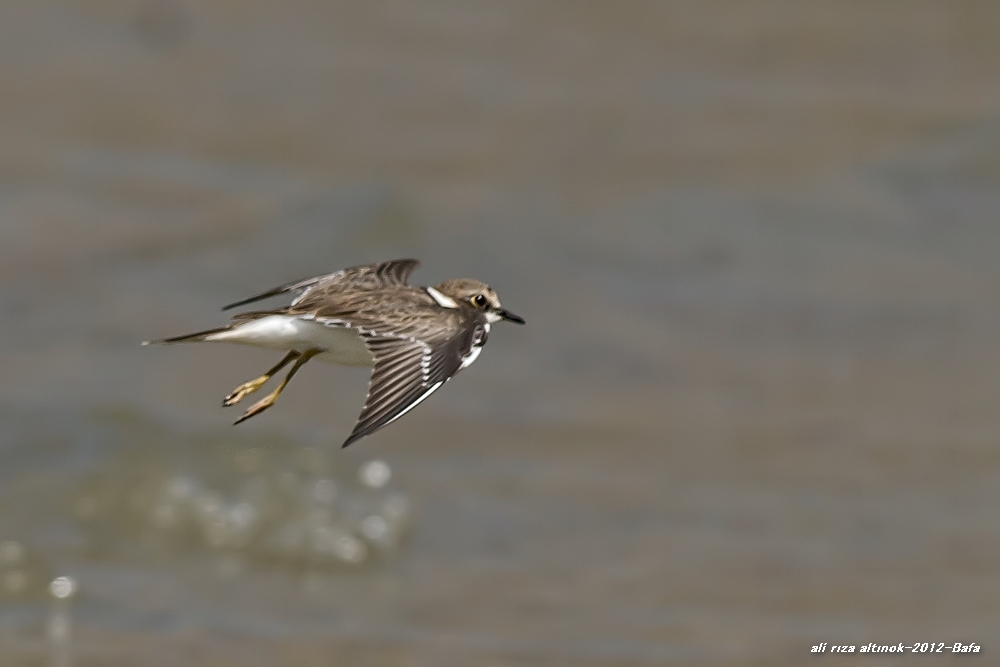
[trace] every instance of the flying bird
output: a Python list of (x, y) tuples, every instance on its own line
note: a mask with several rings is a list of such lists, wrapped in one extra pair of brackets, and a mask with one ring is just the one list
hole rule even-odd
[(492, 324), (504, 320), (524, 325), (524, 319), (502, 308), (497, 292), (483, 282), (471, 279), (452, 279), (431, 287), (410, 286), (407, 280), (420, 263), (413, 259), (400, 259), (353, 267), (280, 286), (257, 295), (225, 306), (223, 311), (287, 293), (299, 293), (286, 308), (238, 313), (227, 325), (205, 331), (147, 342), (142, 345), (190, 342), (228, 342), (288, 351), (269, 371), (235, 388), (223, 401), (223, 406), (233, 406), (262, 387), (268, 380), (291, 362), (291, 369), (272, 392), (253, 405), (233, 424), (238, 424), (270, 408), (298, 370), (312, 358), (349, 366), (372, 366), (367, 396), (356, 424), (344, 447), (405, 415), (477, 358), (488, 338)]

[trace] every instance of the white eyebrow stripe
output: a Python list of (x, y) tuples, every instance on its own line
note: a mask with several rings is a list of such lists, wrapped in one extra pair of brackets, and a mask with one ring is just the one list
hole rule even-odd
[(456, 309), (460, 306), (455, 300), (443, 294), (434, 288), (432, 287), (426, 287), (425, 290), (435, 301), (439, 306), (450, 309)]

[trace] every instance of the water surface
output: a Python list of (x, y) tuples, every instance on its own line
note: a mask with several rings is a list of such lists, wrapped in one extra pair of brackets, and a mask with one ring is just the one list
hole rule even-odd
[[(72, 664), (684, 665), (800, 664), (814, 643), (978, 642), (993, 651), (999, 621), (998, 350), (1000, 92), (994, 6), (971, 3), (804, 6), (798, 3), (313, 3), (56, 0), (6, 3), (0, 12), (0, 652), (6, 665), (37, 665), (50, 660), (51, 578), (72, 575)], [(216, 325), (219, 306), (281, 283), (350, 265), (399, 256), (420, 257), (417, 284), (466, 275), (488, 281), (529, 326), (496, 328), (480, 361), (406, 418), (341, 452), (363, 399), (367, 371), (309, 364), (270, 411), (234, 429), (220, 398), (277, 361), (266, 351), (220, 346), (140, 348), (139, 341)]]

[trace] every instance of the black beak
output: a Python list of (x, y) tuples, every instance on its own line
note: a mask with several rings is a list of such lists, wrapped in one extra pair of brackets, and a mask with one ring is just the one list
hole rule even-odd
[(519, 316), (508, 311), (504, 309), (499, 309), (495, 312), (504, 320), (509, 321), (521, 325), (525, 325), (525, 320)]

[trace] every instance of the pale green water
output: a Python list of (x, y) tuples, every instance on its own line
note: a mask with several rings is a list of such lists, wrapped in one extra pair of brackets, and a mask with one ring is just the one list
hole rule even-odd
[[(64, 0), (0, 6), (0, 646), (3, 665), (49, 664), (47, 582), (59, 574), (76, 578), (68, 659), (75, 665), (798, 665), (813, 644), (973, 640), (996, 652), (1000, 583), (999, 354), (1000, 88), (996, 9), (989, 3), (810, 5), (795, 3), (481, 3), (465, 4)], [(221, 305), (286, 281), (396, 255), (420, 257), (419, 285), (467, 275), (488, 281), (528, 326), (497, 327), (478, 362), (403, 420), (341, 452), (363, 399), (367, 371), (310, 363), (270, 411), (234, 429), (221, 397), (277, 360), (268, 352), (221, 346), (141, 348), (138, 341), (216, 325)], [(372, 487), (358, 477), (372, 459), (386, 462), (392, 479)]]

